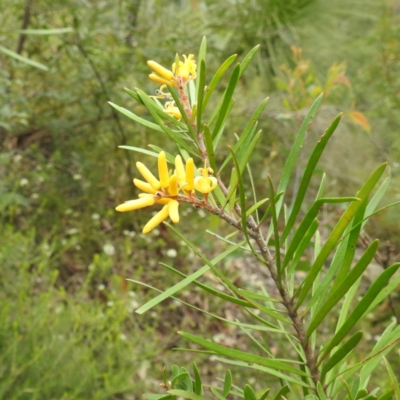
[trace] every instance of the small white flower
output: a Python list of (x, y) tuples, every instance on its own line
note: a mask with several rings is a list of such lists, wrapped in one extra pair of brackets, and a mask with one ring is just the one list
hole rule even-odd
[(75, 247), (75, 249), (79, 251), (80, 249), (81, 251), (81, 247), (78, 243)]
[(74, 180), (81, 180), (82, 178), (81, 174), (74, 174), (73, 177)]
[(37, 200), (39, 198), (39, 194), (37, 193), (32, 193), (30, 197), (32, 198), (30, 199)]
[(22, 159), (22, 155), (20, 154), (16, 154), (14, 157), (14, 161), (17, 165)]
[(21, 187), (25, 186), (29, 184), (29, 180), (25, 178), (22, 178), (19, 183)]
[(73, 210), (69, 208), (64, 211), (64, 212), (66, 215), (70, 215), (73, 211)]
[(108, 307), (113, 307), (114, 305), (114, 301), (109, 301), (106, 303)]
[(170, 258), (175, 258), (177, 256), (177, 252), (176, 249), (172, 248), (170, 250), (169, 248), (166, 252), (166, 256)]
[(105, 289), (105, 285), (103, 284), (98, 285), (98, 289), (97, 287), (98, 291), (103, 291)]
[(155, 236), (159, 236), (160, 234), (159, 228), (158, 230), (157, 228), (152, 230), (152, 234)]
[(91, 216), (92, 220), (96, 220), (95, 221), (100, 219), (100, 215), (97, 213), (93, 213)]
[(78, 229), (74, 228), (71, 228), (69, 229), (65, 232), (69, 235), (74, 235), (78, 233)]
[(94, 270), (95, 266), (94, 264), (89, 264), (88, 269), (90, 271)]
[(106, 244), (103, 246), (103, 250), (105, 254), (109, 256), (113, 256), (115, 253), (115, 247), (111, 244)]
[(123, 333), (120, 334), (120, 339), (124, 341), (128, 340), (127, 339), (127, 336)]

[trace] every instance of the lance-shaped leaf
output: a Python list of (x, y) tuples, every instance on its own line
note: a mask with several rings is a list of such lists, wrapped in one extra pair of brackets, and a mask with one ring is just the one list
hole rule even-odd
[(40, 63), (23, 56), (19, 54), (0, 45), (0, 53), (2, 53), (6, 54), (6, 55), (24, 63), (42, 70), (47, 71), (49, 70), (48, 67), (43, 64)]
[(111, 102), (108, 102), (110, 105), (122, 114), (135, 121), (146, 127), (154, 130), (160, 132), (164, 132), (162, 128), (158, 125), (138, 116), (132, 112)]
[(193, 364), (193, 368), (194, 378), (193, 387), (194, 393), (200, 396), (202, 396), (203, 395), (202, 382), (201, 378), (200, 373), (197, 366), (195, 362)]
[(341, 341), (359, 320), (370, 305), (386, 285), (395, 272), (399, 269), (400, 263), (392, 265), (388, 268), (373, 282), (371, 286), (338, 331), (336, 333), (332, 339), (324, 347), (319, 359), (319, 363), (325, 358), (334, 347), (338, 345)]
[(196, 133), (193, 127), (192, 122), (188, 115), (187, 114), (185, 109), (182, 104), (180, 99), (174, 88), (167, 83), (166, 85), (174, 101), (180, 112), (188, 130), (188, 133), (190, 137), (191, 137), (194, 141), (196, 137)]
[(330, 311), (343, 297), (364, 272), (374, 257), (378, 248), (379, 241), (375, 240), (367, 249), (363, 255), (343, 281), (329, 296), (312, 319), (307, 330), (307, 336), (309, 337), (313, 331), (317, 328)]
[(340, 121), (342, 114), (340, 114), (332, 123), (318, 142), (313, 151), (310, 157), (305, 170), (302, 178), (299, 185), (299, 189), (290, 214), (289, 218), (287, 222), (281, 238), (282, 242), (287, 238), (293, 227), (307, 191), (314, 171), (317, 164), (329, 140), (335, 131)]
[(289, 387), (286, 385), (284, 385), (278, 392), (276, 395), (273, 400), (280, 400), (286, 396), (290, 391)]
[(209, 86), (207, 87), (205, 96), (203, 102), (202, 108), (204, 112), (204, 110), (216, 86), (226, 71), (233, 62), (237, 57), (236, 53), (235, 55), (230, 56), (219, 68), (213, 77), (211, 81)]
[(349, 340), (342, 345), (330, 358), (324, 365), (321, 372), (321, 381), (323, 382), (325, 377), (327, 373), (348, 355), (357, 345), (363, 337), (363, 331), (359, 331), (352, 335)]
[(192, 342), (197, 344), (218, 354), (238, 360), (250, 363), (256, 364), (275, 369), (281, 371), (286, 371), (297, 375), (301, 375), (306, 376), (306, 374), (300, 370), (290, 365), (283, 362), (259, 356), (254, 354), (248, 353), (238, 350), (229, 348), (188, 333), (184, 332), (178, 332), (181, 336)]
[(197, 123), (197, 133), (201, 133), (201, 127), (202, 115), (203, 107), (202, 107), (204, 96), (205, 89), (206, 69), (205, 60), (203, 59), (199, 59), (200, 65), (199, 73), (196, 81), (197, 85), (196, 87), (197, 93), (197, 111), (196, 115)]
[(240, 71), (240, 75), (238, 76), (241, 76), (244, 72), (254, 56), (258, 50), (260, 46), (261, 45), (257, 45), (249, 51), (241, 63)]
[[(322, 92), (313, 103), (310, 108), (302, 124), (298, 133), (294, 144), (286, 161), (283, 171), (282, 176), (279, 183), (277, 191), (285, 191), (289, 182), (291, 174), (296, 163), (306, 135), (307, 128), (311, 124), (322, 101), (323, 96)], [(277, 202), (277, 207), (278, 215), (282, 204), (283, 198)]]
[[(245, 144), (249, 136), (252, 137), (252, 135), (255, 131), (255, 126), (262, 113), (266, 106), (269, 98), (265, 98), (257, 108), (248, 122), (241, 135), (239, 139), (233, 147), (233, 151), (236, 155), (241, 148), (245, 147)], [(219, 172), (220, 173), (226, 165), (230, 162), (231, 158), (231, 154), (229, 153), (224, 161), (221, 166)]]
[(200, 277), (210, 269), (210, 265), (214, 266), (217, 263), (239, 248), (243, 243), (239, 243), (238, 245), (230, 247), (229, 249), (224, 252), (220, 254), (211, 261), (207, 260), (207, 264), (197, 271), (187, 277), (167, 290), (151, 300), (136, 310), (136, 313), (141, 314), (146, 312), (161, 302), (168, 298), (172, 296), (177, 292), (181, 290), (188, 285), (196, 280)]
[(244, 399), (247, 400), (257, 400), (257, 398), (254, 391), (250, 385), (246, 384), (244, 388)]
[[(246, 301), (229, 295), (214, 289), (207, 285), (201, 283), (194, 280), (195, 281), (190, 282), (207, 292), (216, 297), (218, 297), (222, 299), (231, 303), (236, 304), (243, 307), (256, 308), (256, 307)], [(161, 265), (162, 265), (180, 276), (186, 278), (184, 279), (189, 278), (188, 276), (184, 274), (172, 267), (167, 265), (168, 264), (161, 263)]]
[(223, 392), (223, 396), (226, 397), (227, 397), (231, 389), (232, 385), (232, 374), (230, 370), (228, 369), (227, 369), (225, 374)]
[(149, 111), (152, 116), (159, 126), (174, 142), (187, 151), (192, 154), (196, 155), (196, 154), (192, 147), (179, 137), (179, 135), (171, 129), (167, 127), (157, 113), (156, 109), (159, 108), (149, 96), (144, 92), (137, 88), (137, 92), (146, 107)]
[(275, 261), (277, 272), (277, 277), (280, 285), (281, 283), (281, 269), (280, 246), (280, 240), (279, 235), (278, 218), (276, 211), (276, 205), (274, 200), (275, 198), (275, 194), (272, 181), (269, 175), (268, 178), (269, 186), (271, 201), (271, 215), (272, 217), (271, 222), (274, 234), (275, 254)]
[(196, 400), (204, 400), (204, 398), (192, 392), (187, 391), (179, 389), (170, 389), (172, 390), (168, 390), (167, 394), (168, 393), (172, 395), (181, 397), (185, 399)]
[(291, 242), (287, 250), (283, 261), (282, 268), (285, 269), (294, 254), (302, 241), (306, 233), (314, 222), (318, 214), (320, 209), (325, 203), (332, 204), (338, 204), (348, 202), (359, 201), (359, 199), (355, 197), (346, 197), (341, 198), (321, 198), (315, 201), (306, 214), (295, 233)]
[(205, 144), (209, 161), (210, 165), (214, 172), (216, 171), (215, 153), (213, 144), (212, 135), (208, 126), (206, 125), (205, 124), (203, 130), (204, 134)]
[(233, 72), (224, 95), (222, 103), (218, 111), (218, 117), (215, 125), (213, 131), (212, 136), (214, 140), (218, 134), (227, 114), (232, 97), (238, 81), (240, 70), (240, 63), (235, 68)]
[(385, 162), (376, 169), (356, 195), (361, 201), (352, 202), (343, 214), (329, 236), (317, 257), (312, 267), (303, 283), (300, 291), (296, 308), (300, 306), (305, 299), (313, 283), (328, 257), (339, 241), (346, 228), (349, 224), (358, 210), (362, 205), (364, 200), (366, 200), (385, 170), (387, 164)]

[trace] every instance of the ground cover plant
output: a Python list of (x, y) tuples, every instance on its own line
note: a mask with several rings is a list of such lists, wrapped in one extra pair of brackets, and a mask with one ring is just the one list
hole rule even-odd
[[(171, 376), (165, 371), (162, 385), (165, 394), (145, 394), (147, 399), (192, 399), (237, 397), (247, 399), (387, 399), (400, 396), (400, 385), (386, 356), (400, 341), (400, 328), (395, 321), (388, 326), (370, 352), (357, 361), (352, 355), (366, 333), (357, 328), (362, 320), (395, 290), (400, 280), (398, 262), (388, 266), (365, 291), (359, 292), (361, 277), (378, 252), (379, 240), (371, 240), (360, 257), (355, 258), (356, 246), (364, 226), (375, 213), (390, 183), (386, 162), (377, 167), (352, 197), (332, 197), (326, 195), (327, 177), (322, 173), (315, 198), (309, 205), (306, 195), (322, 153), (327, 149), (342, 116), (338, 115), (315, 142), (301, 175), (297, 191), (289, 193), (288, 185), (305, 140), (307, 130), (317, 113), (323, 99), (321, 93), (311, 105), (296, 136), (276, 185), (268, 174), (261, 192), (254, 187), (254, 174), (261, 173), (250, 159), (262, 136), (257, 123), (269, 99), (262, 101), (223, 157), (219, 156), (228, 133), (224, 128), (233, 105), (236, 84), (258, 50), (257, 45), (236, 65), (236, 55), (229, 57), (213, 75), (207, 68), (207, 45), (204, 37), (196, 60), (193, 54), (176, 56), (171, 69), (149, 60), (150, 79), (161, 85), (152, 97), (140, 89), (126, 89), (127, 93), (147, 109), (154, 121), (145, 120), (122, 106), (110, 103), (118, 111), (138, 123), (155, 130), (175, 144), (166, 151), (157, 144), (149, 144), (150, 149), (127, 146), (122, 147), (157, 159), (157, 166), (153, 169), (140, 162), (136, 163), (139, 178), (134, 178), (134, 184), (141, 192), (136, 199), (127, 201), (116, 208), (120, 213), (162, 206), (143, 227), (143, 233), (147, 234), (164, 222), (170, 233), (176, 235), (205, 265), (187, 276), (166, 263), (161, 263), (168, 272), (184, 278), (171, 287), (165, 288), (153, 299), (138, 308), (137, 313), (143, 314), (171, 296), (181, 301), (177, 293), (189, 285), (196, 285), (208, 296), (216, 297), (234, 305), (234, 315), (227, 319), (184, 301), (188, 306), (240, 329), (254, 346), (253, 351), (223, 344), (189, 332), (179, 332), (182, 338), (197, 346), (179, 350), (186, 352), (204, 353), (222, 363), (254, 371), (255, 383), (233, 382), (229, 368), (219, 384), (204, 383), (197, 367), (193, 366), (193, 378), (185, 367), (173, 366)], [(218, 231), (205, 232), (202, 241), (209, 235), (223, 244), (223, 250), (211, 260), (191, 239), (190, 235), (181, 233), (175, 224), (190, 224), (189, 217), (181, 218), (181, 209), (188, 205), (214, 216), (228, 224), (227, 232), (221, 235)], [(255, 258), (259, 281), (251, 286), (244, 275), (238, 284), (230, 271), (223, 267), (223, 261), (240, 249)], [(231, 65), (233, 66), (226, 88), (213, 110), (206, 109), (216, 86)], [(341, 209), (337, 221), (322, 225), (321, 220), (322, 211), (328, 205)], [(371, 375), (383, 359), (387, 370), (387, 381), (370, 384)], [(272, 281), (272, 288), (266, 284), (265, 275)], [(195, 163), (202, 164), (196, 174)], [(200, 278), (208, 275), (214, 276), (204, 281)]]

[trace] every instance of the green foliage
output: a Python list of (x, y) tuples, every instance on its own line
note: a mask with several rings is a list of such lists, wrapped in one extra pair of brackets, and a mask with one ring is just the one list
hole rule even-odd
[[(193, 188), (181, 195), (178, 191), (171, 194), (173, 175), (159, 189), (153, 186), (154, 177), (145, 178), (154, 189), (154, 198), (164, 200), (167, 208), (171, 201), (193, 204), (229, 223), (231, 232), (224, 239), (216, 232), (214, 236), (221, 239), (227, 249), (211, 260), (184, 234), (170, 224), (166, 224), (205, 264), (201, 269), (185, 278), (139, 308), (137, 312), (141, 314), (148, 311), (192, 282), (207, 293), (235, 304), (237, 317), (230, 321), (184, 301), (185, 305), (237, 326), (247, 335), (255, 347), (247, 346), (245, 351), (186, 332), (178, 332), (184, 339), (204, 349), (198, 352), (217, 357), (217, 361), (260, 371), (266, 376), (275, 377), (275, 385), (268, 385), (261, 379), (263, 394), (258, 395), (257, 390), (248, 384), (241, 387), (233, 386), (231, 372), (226, 372), (223, 389), (211, 384), (209, 389), (217, 399), (224, 399), (229, 393), (250, 400), (267, 397), (272, 389), (276, 391), (275, 397), (334, 399), (367, 397), (369, 392), (354, 371), (369, 363), (370, 374), (378, 364), (369, 362), (381, 353), (376, 353), (357, 364), (351, 359), (351, 354), (363, 338), (363, 330), (350, 335), (352, 330), (377, 304), (376, 299), (384, 300), (390, 292), (387, 288), (390, 280), (399, 268), (400, 262), (388, 266), (372, 284), (356, 305), (352, 304), (362, 276), (378, 251), (378, 240), (373, 241), (358, 260), (354, 263), (356, 243), (361, 234), (361, 228), (371, 216), (387, 188), (386, 180), (372, 197), (388, 165), (382, 163), (365, 181), (354, 197), (324, 198), (325, 176), (314, 204), (308, 205), (305, 196), (320, 158), (337, 127), (341, 116), (337, 117), (316, 144), (309, 156), (300, 181), (300, 189), (291, 201), (287, 190), (304, 142), (307, 128), (315, 117), (323, 97), (322, 93), (310, 107), (287, 158), (277, 190), (283, 195), (278, 197), (271, 178), (267, 177), (269, 196), (261, 201), (269, 203), (267, 212), (258, 224), (246, 211), (252, 198), (258, 198), (253, 184), (251, 196), (246, 193), (247, 180), (253, 181), (250, 156), (257, 145), (261, 133), (256, 133), (258, 110), (253, 114), (252, 123), (255, 129), (244, 129), (243, 138), (236, 138), (243, 145), (230, 148), (230, 157), (225, 159), (224, 166), (232, 165), (230, 184), (226, 187), (220, 175), (218, 184), (221, 191), (218, 201), (206, 191), (203, 200), (198, 199)], [(233, 97), (243, 65), (247, 65), (257, 49), (255, 48), (245, 57), (245, 61), (234, 68), (226, 87), (208, 121), (205, 115), (195, 120), (193, 116), (194, 110), (203, 110), (203, 103), (194, 103), (189, 101), (193, 75), (181, 75), (179, 69), (164, 73), (160, 66), (151, 68), (168, 80), (166, 86), (171, 96), (160, 90), (160, 98), (167, 100), (172, 97), (188, 127), (173, 133), (164, 123), (156, 110), (163, 110), (162, 104), (146, 96), (139, 88), (132, 94), (146, 106), (156, 122), (175, 143), (179, 154), (186, 159), (188, 146), (192, 147), (191, 152), (203, 161), (205, 167), (211, 164), (218, 168), (217, 149), (223, 137), (229, 135), (224, 129), (226, 120), (232, 109)], [(243, 246), (255, 260), (258, 271), (267, 270), (276, 293), (271, 296), (264, 282), (250, 290), (245, 281), (237, 283), (229, 273), (216, 265)], [(146, 394), (148, 399), (181, 398), (200, 400), (207, 397), (201, 388), (201, 380), (196, 365), (194, 381), (185, 369), (173, 366), (173, 379), (163, 384), (168, 395)], [(322, 206), (329, 204), (350, 203), (335, 223), (325, 227), (324, 235), (318, 228), (318, 215)], [(206, 42), (203, 38), (200, 53), (204, 55), (197, 78), (197, 88), (202, 91), (207, 73)], [(301, 282), (294, 287), (300, 257), (310, 259)], [(335, 307), (339, 317), (336, 327), (328, 329), (328, 335), (318, 329), (322, 325), (330, 327), (330, 313)], [(262, 331), (268, 331), (280, 345), (278, 351), (272, 352), (263, 336)], [(223, 290), (198, 282), (210, 271)], [(398, 383), (391, 367), (387, 364), (390, 381), (397, 396)], [(165, 156), (162, 151), (158, 157), (160, 183), (163, 179), (162, 160)], [(183, 192), (193, 179), (186, 166), (186, 182), (182, 183)], [(400, 334), (394, 334), (387, 350), (400, 340)], [(386, 391), (383, 383), (372, 392)], [(135, 121), (149, 126), (148, 122), (132, 116)], [(314, 248), (313, 258), (306, 253), (308, 247)], [(237, 233), (236, 240), (225, 240), (233, 236), (232, 228)], [(197, 94), (195, 101), (205, 101), (205, 97)], [(329, 258), (336, 249), (336, 254), (330, 263)], [(323, 267), (332, 268), (332, 272), (325, 272)], [(229, 200), (229, 213), (224, 209)], [(199, 169), (204, 179), (210, 179)], [(204, 127), (195, 125), (201, 120)], [(301, 209), (305, 210), (303, 218), (300, 214)], [(180, 167), (176, 164), (177, 176)], [(258, 109), (265, 107), (266, 101)]]

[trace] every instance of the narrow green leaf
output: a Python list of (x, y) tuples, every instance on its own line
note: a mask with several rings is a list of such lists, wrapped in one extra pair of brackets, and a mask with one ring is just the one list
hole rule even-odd
[(363, 315), (373, 301), (386, 285), (389, 280), (400, 267), (400, 263), (397, 263), (386, 269), (372, 284), (366, 293), (356, 306), (353, 311), (334, 336), (324, 347), (319, 359), (319, 363), (325, 358), (334, 347), (338, 345), (341, 341), (353, 327)]
[(230, 56), (219, 68), (213, 77), (210, 83), (210, 84), (206, 90), (206, 94), (203, 101), (202, 111), (204, 112), (204, 110), (216, 86), (226, 71), (233, 62), (237, 57), (236, 53), (235, 55)]
[(214, 148), (213, 144), (212, 135), (208, 126), (204, 124), (204, 130), (203, 128), (205, 143), (208, 157), (210, 165), (214, 172), (216, 171), (217, 167), (216, 168), (215, 155)]
[(187, 114), (185, 108), (184, 108), (178, 95), (174, 88), (167, 83), (166, 85), (171, 95), (175, 102), (175, 104), (178, 108), (187, 127), (189, 136), (193, 139), (197, 146), (196, 137), (196, 133), (194, 129), (193, 124), (191, 120)]
[[(323, 98), (322, 92), (313, 103), (310, 108), (302, 124), (298, 133), (294, 144), (286, 161), (277, 191), (279, 192), (281, 191), (285, 192), (290, 179), (291, 174), (294, 167), (297, 161), (301, 148), (303, 144), (308, 126), (311, 124), (321, 103)], [(283, 199), (281, 199), (277, 205), (277, 210), (279, 214)]]
[(318, 381), (317, 386), (317, 391), (319, 396), (319, 400), (329, 400), (326, 396), (326, 395), (323, 388), (320, 381), (319, 383)]
[(240, 74), (239, 76), (241, 76), (244, 72), (251, 61), (255, 54), (258, 50), (260, 46), (261, 45), (257, 45), (249, 51), (241, 63)]
[[(308, 246), (312, 238), (317, 230), (319, 226), (319, 221), (316, 219), (314, 219), (303, 237), (300, 242), (293, 256), (293, 259), (287, 275), (290, 276), (292, 275), (301, 258), (301, 257)], [(284, 266), (285, 264), (285, 258), (283, 264)]]
[(322, 198), (315, 201), (308, 211), (297, 229), (289, 246), (286, 252), (282, 265), (282, 269), (286, 268), (286, 267), (297, 249), (302, 241), (306, 233), (314, 222), (318, 214), (320, 209), (325, 203), (332, 204), (359, 201), (359, 199), (355, 197), (350, 197), (346, 198)]
[(217, 389), (218, 388), (212, 387), (210, 389), (212, 392), (217, 398), (217, 399), (221, 400), (225, 400), (225, 397), (221, 395)]
[(332, 123), (322, 136), (316, 145), (310, 157), (305, 170), (302, 178), (300, 182), (298, 192), (291, 211), (290, 216), (287, 222), (284, 230), (282, 234), (282, 243), (285, 241), (292, 229), (304, 200), (305, 195), (308, 189), (313, 173), (318, 162), (329, 140), (332, 136), (336, 129), (343, 114), (339, 114)]
[(178, 384), (185, 380), (188, 376), (191, 376), (186, 372), (183, 372), (179, 373), (175, 376), (174, 377), (171, 381), (171, 386), (174, 388)]
[(354, 258), (357, 245), (361, 231), (361, 224), (359, 224), (363, 219), (367, 203), (367, 198), (362, 203), (359, 209), (355, 215), (353, 221), (353, 227), (357, 225), (357, 229), (352, 229), (347, 241), (347, 247), (345, 255), (342, 264), (339, 269), (334, 282), (331, 290), (334, 291), (343, 281), (347, 276), (352, 264)]
[(240, 169), (240, 175), (242, 175), (246, 166), (248, 163), (250, 158), (254, 153), (254, 149), (256, 146), (260, 138), (261, 134), (261, 130), (259, 130), (255, 135), (248, 146), (248, 147), (242, 149), (245, 151), (240, 152), (237, 159)]
[(195, 362), (193, 364), (193, 371), (195, 379), (194, 382), (193, 387), (194, 385), (194, 393), (200, 396), (202, 396), (203, 395), (202, 382), (201, 376), (197, 366)]
[(323, 382), (325, 377), (327, 373), (347, 356), (357, 345), (363, 337), (363, 331), (358, 331), (347, 340), (330, 358), (323, 366), (321, 374), (321, 381)]
[(268, 198), (261, 200), (256, 203), (252, 206), (246, 211), (246, 215), (249, 216), (255, 211), (269, 200), (269, 198)]
[(223, 391), (223, 397), (227, 397), (231, 389), (232, 385), (232, 374), (230, 370), (228, 369), (227, 368), (225, 375)]
[[(269, 368), (259, 365), (255, 364), (247, 363), (240, 361), (232, 360), (216, 356), (215, 357), (215, 361), (221, 362), (226, 364), (238, 366), (241, 368), (247, 368), (252, 369), (263, 372), (267, 375), (274, 376), (287, 382), (290, 382), (303, 387), (309, 387), (309, 385), (300, 380), (293, 377), (289, 375), (283, 373), (273, 368)], [(303, 374), (306, 375), (308, 374)]]
[(167, 393), (177, 396), (183, 397), (184, 399), (199, 400), (204, 400), (204, 398), (203, 397), (196, 394), (195, 393), (183, 390), (175, 389), (171, 389), (173, 390), (168, 390)]
[(139, 89), (137, 89), (137, 92), (141, 98), (144, 104), (152, 116), (159, 126), (174, 142), (187, 151), (192, 154), (196, 155), (192, 147), (183, 140), (172, 130), (164, 124), (164, 123), (155, 110), (156, 110), (158, 106), (154, 102), (147, 94)]
[(333, 229), (321, 250), (306, 278), (303, 282), (296, 306), (297, 309), (305, 299), (313, 283), (331, 252), (336, 246), (346, 228), (349, 224), (360, 207), (362, 206), (363, 202), (369, 195), (382, 175), (385, 169), (387, 164), (385, 163), (376, 169), (356, 195), (361, 201), (357, 202), (352, 202), (343, 214), (336, 225)]
[(111, 106), (124, 115), (133, 120), (141, 124), (142, 125), (159, 132), (164, 132), (162, 128), (158, 125), (138, 116), (130, 111), (111, 102), (108, 102)]
[(248, 353), (242, 351), (229, 348), (201, 338), (197, 336), (188, 333), (182, 332), (178, 332), (181, 336), (192, 342), (197, 344), (205, 348), (213, 351), (221, 355), (235, 359), (268, 367), (273, 369), (285, 371), (298, 375), (306, 375), (302, 371), (287, 364), (282, 362), (267, 358)]
[(278, 392), (274, 398), (274, 400), (282, 400), (283, 397), (291, 391), (287, 385), (284, 385)]
[(14, 33), (30, 35), (48, 35), (61, 34), (73, 32), (75, 30), (72, 28), (69, 27), (65, 28), (45, 29), (16, 29), (9, 32)]
[(147, 393), (143, 395), (144, 398), (148, 400), (176, 400), (176, 396), (171, 395), (167, 395), (153, 394)]
[[(364, 389), (360, 389), (362, 390), (358, 390), (358, 392), (357, 392), (355, 400), (358, 400), (366, 397), (368, 394), (369, 393), (368, 390)], [(377, 398), (374, 395), (375, 399)]]
[(268, 395), (270, 391), (270, 388), (266, 389), (262, 395), (259, 400), (267, 400)]
[(213, 139), (215, 139), (220, 130), (220, 129), (225, 118), (232, 98), (239, 76), (240, 70), (240, 63), (235, 68), (232, 74), (223, 98), (223, 100), (220, 108), (218, 111), (218, 116), (212, 135)]
[(400, 400), (400, 392), (399, 383), (397, 378), (395, 375), (393, 370), (386, 357), (383, 357), (385, 364), (387, 370), (390, 378), (391, 384), (394, 390), (395, 399), (398, 400)]
[(334, 290), (332, 292), (324, 303), (313, 317), (307, 330), (307, 336), (309, 337), (314, 330), (318, 327), (323, 320), (329, 313), (334, 306), (342, 299), (355, 282), (359, 279), (374, 257), (379, 245), (379, 241), (375, 240), (369, 246), (354, 267), (338, 287)]
[(271, 212), (272, 218), (271, 222), (273, 229), (274, 234), (275, 250), (275, 261), (277, 272), (278, 282), (281, 283), (281, 274), (282, 270), (281, 270), (280, 245), (280, 240), (279, 233), (278, 220), (276, 212), (276, 205), (274, 200), (275, 198), (275, 194), (272, 181), (270, 176), (268, 175), (268, 179), (269, 187), (271, 202)]
[(139, 153), (151, 156), (157, 158), (159, 154), (155, 152), (148, 150), (132, 146), (126, 146), (120, 145), (122, 146), (118, 146), (118, 148), (130, 150)]
[[(192, 274), (188, 276), (180, 282), (176, 284), (140, 307), (135, 313), (142, 314), (146, 312), (158, 304), (182, 289), (199, 278), (210, 269), (210, 264), (213, 266), (233, 252), (239, 248), (243, 243), (243, 242), (231, 247), (210, 261), (207, 260), (208, 264), (204, 266), (200, 269)], [(228, 300), (228, 298), (225, 299)]]
[(49, 70), (47, 66), (38, 62), (32, 60), (19, 54), (0, 45), (0, 52), (1, 52), (15, 59), (24, 63), (42, 70), (47, 71)]
[[(192, 283), (207, 292), (216, 297), (218, 297), (224, 300), (225, 301), (238, 305), (242, 307), (256, 308), (255, 306), (241, 299), (237, 298), (216, 290), (208, 286), (196, 281), (194, 281), (190, 283)], [(179, 275), (183, 277), (187, 277), (186, 275), (166, 264), (162, 263), (159, 263)]]
[(246, 384), (244, 388), (244, 399), (247, 400), (257, 400), (257, 398), (254, 391), (249, 384)]
[(197, 123), (197, 131), (198, 135), (201, 131), (202, 121), (203, 102), (205, 90), (206, 70), (205, 59), (199, 59), (200, 65), (199, 73), (196, 81), (197, 85), (196, 87), (197, 93), (197, 111), (196, 115)]
[[(241, 135), (239, 139), (233, 147), (233, 151), (236, 155), (241, 148), (245, 147), (245, 143), (250, 135), (250, 138), (255, 130), (254, 128), (257, 122), (265, 108), (268, 102), (269, 98), (265, 98), (257, 108), (248, 122)], [(230, 162), (231, 158), (231, 154), (229, 153), (224, 161), (221, 166), (219, 172), (220, 173), (226, 165)]]

